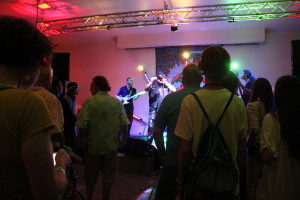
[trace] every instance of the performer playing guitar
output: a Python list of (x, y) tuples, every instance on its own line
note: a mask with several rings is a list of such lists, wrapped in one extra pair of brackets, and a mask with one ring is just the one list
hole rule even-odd
[(131, 136), (130, 135), (130, 131), (133, 119), (133, 110), (134, 112), (133, 100), (136, 100), (139, 96), (140, 95), (136, 94), (136, 89), (132, 87), (133, 83), (133, 81), (132, 77), (128, 77), (126, 80), (126, 86), (121, 87), (117, 93), (116, 94), (116, 98), (120, 100), (123, 104), (128, 118), (131, 124), (128, 127), (128, 133), (127, 137)]

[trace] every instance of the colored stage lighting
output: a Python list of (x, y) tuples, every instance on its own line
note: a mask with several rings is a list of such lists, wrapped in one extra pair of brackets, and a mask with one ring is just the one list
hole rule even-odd
[(188, 60), (190, 56), (191, 55), (187, 52), (184, 52), (183, 54), (183, 58), (186, 60)]
[(40, 8), (43, 9), (51, 8), (50, 7), (48, 4), (44, 3), (37, 6)]
[(139, 67), (138, 65), (138, 70), (140, 71), (144, 71), (144, 66), (140, 65)]
[(237, 70), (238, 70), (239, 66), (237, 63), (232, 63), (231, 65), (231, 69), (232, 71)]

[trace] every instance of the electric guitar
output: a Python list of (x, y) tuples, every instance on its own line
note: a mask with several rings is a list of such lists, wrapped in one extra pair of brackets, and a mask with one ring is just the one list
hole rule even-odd
[(128, 95), (124, 97), (122, 97), (123, 101), (123, 105), (130, 103), (127, 101), (134, 98), (135, 98), (140, 95), (142, 95), (146, 93), (146, 91), (142, 91), (132, 96), (128, 97)]

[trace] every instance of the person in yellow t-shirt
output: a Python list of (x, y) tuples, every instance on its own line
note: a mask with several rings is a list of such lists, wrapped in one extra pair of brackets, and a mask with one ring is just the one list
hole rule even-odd
[(48, 200), (60, 199), (66, 186), (65, 166), (70, 160), (69, 156), (62, 150), (57, 153), (56, 158), (56, 165), (54, 168), (50, 136), (50, 131), (54, 125), (44, 101), (39, 96), (28, 90), (36, 81), (40, 72), (40, 66), (47, 64), (51, 61), (51, 55), (53, 46), (48, 38), (44, 35), (33, 25), (23, 19), (7, 16), (1, 16), (0, 19), (0, 108), (0, 158), (1, 162), (0, 169), (0, 193), (1, 199), (50, 199)]

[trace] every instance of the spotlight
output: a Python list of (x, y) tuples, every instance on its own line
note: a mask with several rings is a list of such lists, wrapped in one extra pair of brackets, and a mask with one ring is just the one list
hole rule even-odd
[(183, 58), (186, 60), (188, 60), (190, 56), (191, 55), (187, 52), (184, 52), (183, 54)]
[(144, 66), (140, 65), (138, 67), (138, 71), (144, 71)]
[(177, 31), (178, 31), (178, 26), (179, 25), (175, 24), (171, 26), (171, 31), (174, 31), (172, 32)]

